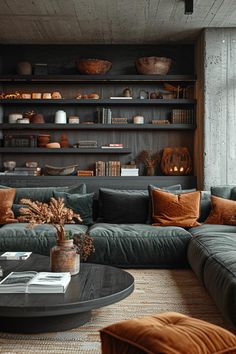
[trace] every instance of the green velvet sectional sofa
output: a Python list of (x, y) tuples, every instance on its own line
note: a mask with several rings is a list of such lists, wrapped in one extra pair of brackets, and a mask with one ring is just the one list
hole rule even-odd
[[(86, 185), (69, 187), (27, 188), (17, 188), (13, 208), (17, 216), (21, 197), (30, 198), (34, 200), (49, 201), (50, 197), (65, 197), (68, 206), (80, 213), (85, 222), (81, 224), (66, 225), (66, 230), (71, 230), (73, 234), (87, 232), (94, 238), (95, 253), (89, 257), (88, 262), (107, 264), (127, 268), (177, 268), (190, 267), (209, 292), (228, 321), (236, 328), (236, 226), (203, 224), (211, 209), (211, 193), (219, 197), (236, 200), (236, 187), (225, 186), (212, 188), (211, 192), (201, 192), (200, 222), (201, 226), (188, 229), (172, 226), (158, 227), (152, 226), (150, 199), (148, 190), (120, 190), (101, 188), (95, 198), (93, 193), (86, 193)], [(5, 224), (0, 229), (0, 252), (9, 251), (32, 251), (40, 254), (49, 255), (50, 249), (56, 243), (56, 235), (54, 229), (49, 225), (39, 225), (30, 230), (25, 223)], [(181, 193), (181, 186), (177, 185), (168, 188), (170, 193)]]

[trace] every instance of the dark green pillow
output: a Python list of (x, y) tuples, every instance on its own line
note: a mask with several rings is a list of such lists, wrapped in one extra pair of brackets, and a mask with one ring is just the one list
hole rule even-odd
[(101, 188), (99, 191), (99, 221), (106, 223), (125, 224), (132, 223), (146, 223), (148, 212), (149, 198), (147, 190), (117, 190), (105, 188)]
[(94, 193), (86, 194), (71, 194), (64, 192), (54, 191), (53, 195), (55, 199), (56, 198), (64, 198), (65, 204), (65, 206), (71, 209), (76, 213), (79, 213), (83, 221), (82, 223), (86, 225), (90, 225), (93, 224), (93, 199)]
[(211, 194), (217, 197), (221, 198), (230, 199), (234, 199), (231, 196), (232, 191), (234, 195), (233, 189), (234, 191), (234, 186), (230, 186), (226, 185), (224, 186), (219, 186), (211, 187)]

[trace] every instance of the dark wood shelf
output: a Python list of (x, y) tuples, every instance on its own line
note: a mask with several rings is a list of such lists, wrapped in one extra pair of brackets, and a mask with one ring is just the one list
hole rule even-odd
[(104, 148), (51, 148), (40, 148), (34, 147), (36, 148), (30, 147), (3, 147), (1, 148), (0, 149), (0, 153), (11, 153), (16, 154), (31, 153), (36, 154), (40, 153), (47, 154), (130, 154), (132, 150), (125, 148), (120, 149)]
[(110, 106), (125, 105), (134, 106), (141, 105), (139, 106), (154, 105), (196, 105), (196, 99), (133, 99), (129, 100), (125, 99), (0, 99), (0, 104), (5, 105), (32, 105), (30, 104), (37, 105), (70, 105), (99, 106), (103, 105)]
[(166, 186), (178, 184), (180, 183), (184, 188), (192, 188), (196, 186), (196, 176), (189, 175), (187, 176), (165, 176), (161, 175), (155, 176), (102, 176), (93, 176), (89, 177), (79, 176), (28, 176), (23, 175), (17, 179), (15, 175), (0, 175), (0, 183), (9, 183), (9, 185), (15, 187), (26, 186), (40, 186), (44, 185), (48, 186), (50, 185), (54, 186), (65, 185), (64, 183), (68, 183), (68, 185), (79, 182), (80, 183), (86, 183), (89, 187), (91, 182), (92, 187), (100, 185), (104, 185), (110, 181), (117, 182), (121, 182), (121, 186), (124, 183), (133, 183), (134, 181), (136, 187), (141, 189), (146, 188), (150, 184)]
[(84, 123), (78, 124), (56, 124), (52, 123), (38, 124), (16, 124), (4, 123), (0, 125), (0, 130), (42, 130), (84, 130), (195, 130), (196, 126), (193, 124), (165, 124), (161, 125), (149, 124), (135, 124), (131, 123), (125, 124), (82, 124)]
[(39, 83), (52, 82), (83, 82), (87, 83), (91, 82), (106, 83), (113, 82), (111, 83), (120, 82), (128, 82), (130, 83), (143, 82), (192, 82), (196, 81), (195, 77), (191, 75), (113, 75), (80, 75), (77, 74), (73, 75), (40, 75), (42, 76), (34, 75), (0, 75), (0, 82), (6, 82), (10, 83), (21, 82), (34, 82)]

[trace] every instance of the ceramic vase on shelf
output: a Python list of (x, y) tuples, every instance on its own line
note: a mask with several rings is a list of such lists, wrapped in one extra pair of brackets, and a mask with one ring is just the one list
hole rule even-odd
[(155, 167), (153, 166), (146, 166), (146, 175), (149, 176), (154, 176), (155, 174)]
[(51, 271), (54, 272), (70, 272), (72, 276), (73, 275), (78, 274), (80, 269), (80, 256), (77, 252), (77, 248), (76, 247), (73, 243), (73, 239), (68, 239), (70, 240), (65, 240), (61, 241), (57, 240), (57, 245), (51, 248), (50, 253), (50, 259)]

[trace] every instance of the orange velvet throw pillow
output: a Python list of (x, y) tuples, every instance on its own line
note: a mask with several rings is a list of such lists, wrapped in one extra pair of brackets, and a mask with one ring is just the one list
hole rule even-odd
[(197, 221), (199, 217), (200, 209), (200, 193), (199, 191), (187, 193), (176, 195), (163, 191), (156, 189), (152, 189), (152, 216), (154, 223), (151, 225), (158, 226), (171, 226), (188, 227), (192, 227), (200, 225)]
[(16, 189), (12, 188), (6, 188), (8, 189), (3, 188), (5, 189), (0, 189), (0, 224), (10, 223), (15, 222), (14, 215), (13, 211), (11, 210), (12, 206), (16, 191)]
[[(209, 215), (205, 221), (204, 223), (207, 224), (215, 224), (232, 225), (236, 225), (236, 201), (231, 200), (218, 197), (214, 196), (211, 196), (211, 199), (212, 209)], [(235, 220), (232, 219), (235, 217)]]
[(184, 354), (197, 354), (201, 353), (210, 354), (236, 354), (236, 336), (228, 331), (220, 327), (207, 322), (186, 316), (178, 313), (171, 312), (119, 322), (102, 329), (100, 332), (102, 348), (102, 354), (142, 354), (146, 353), (151, 354), (162, 353), (175, 354), (179, 353)]

